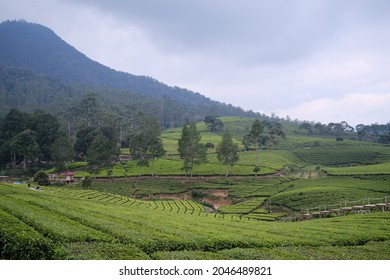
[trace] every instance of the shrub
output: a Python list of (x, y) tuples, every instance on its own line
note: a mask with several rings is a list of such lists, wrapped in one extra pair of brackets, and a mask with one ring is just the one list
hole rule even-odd
[(34, 182), (35, 182), (39, 185), (47, 186), (51, 184), (50, 183), (48, 179), (48, 176), (44, 171), (40, 170), (42, 171), (38, 171), (34, 176)]
[(90, 187), (93, 181), (94, 180), (90, 177), (88, 176), (84, 178), (82, 182), (82, 187), (86, 188)]
[(212, 143), (209, 142), (205, 144), (205, 147), (208, 149), (214, 149), (215, 147), (216, 146)]

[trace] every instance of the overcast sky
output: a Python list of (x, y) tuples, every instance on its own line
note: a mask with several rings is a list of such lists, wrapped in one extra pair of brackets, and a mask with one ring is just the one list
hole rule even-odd
[(183, 87), (200, 93), (212, 99), (235, 105), (250, 110), (303, 120), (318, 121), (325, 123), (346, 121), (352, 125), (360, 124), (385, 123), (390, 121), (390, 1), (384, 0), (186, 0), (0, 0), (0, 21), (11, 19), (20, 19), (41, 24), (50, 28), (71, 45), (91, 58), (114, 69), (138, 75), (147, 75), (169, 85)]

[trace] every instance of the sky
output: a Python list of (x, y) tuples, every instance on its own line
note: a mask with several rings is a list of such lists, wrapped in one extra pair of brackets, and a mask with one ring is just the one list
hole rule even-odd
[(182, 87), (202, 94), (212, 99), (269, 115), (275, 113), (278, 117), (326, 123), (345, 121), (354, 126), (358, 124), (389, 123), (390, 116), (390, 1), (384, 0), (187, 0), (0, 0), (0, 21), (22, 19), (47, 26), (64, 40), (89, 57), (111, 68), (133, 74), (150, 76), (168, 85)]

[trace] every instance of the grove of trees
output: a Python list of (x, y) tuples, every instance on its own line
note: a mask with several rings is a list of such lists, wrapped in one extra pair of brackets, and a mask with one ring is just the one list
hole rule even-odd
[(11, 109), (0, 121), (0, 170), (7, 175), (16, 176), (26, 175), (31, 176), (40, 170), (54, 167), (57, 173), (65, 170), (65, 163), (75, 160), (88, 161), (88, 169), (95, 176), (103, 168), (107, 170), (109, 177), (122, 147), (129, 147), (131, 155), (136, 162), (138, 166), (148, 165), (151, 160), (153, 169), (155, 159), (165, 154), (160, 136), (161, 132), (159, 123), (154, 117), (146, 116), (141, 110), (127, 118), (121, 118), (102, 109), (96, 96), (91, 94), (86, 96), (74, 109), (74, 114), (69, 114), (73, 120), (61, 124), (57, 117), (39, 110), (33, 113), (22, 112), (17, 109)]

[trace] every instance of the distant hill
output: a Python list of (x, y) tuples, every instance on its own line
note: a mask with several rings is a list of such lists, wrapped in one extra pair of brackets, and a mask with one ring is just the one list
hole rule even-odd
[[(201, 119), (206, 115), (211, 114), (223, 116), (232, 115), (253, 117), (258, 115), (252, 112), (247, 112), (240, 108), (212, 100), (198, 93), (177, 87), (171, 87), (152, 78), (144, 76), (138, 76), (114, 70), (90, 59), (60, 38), (51, 30), (44, 26), (23, 21), (7, 21), (0, 24), (0, 64), (2, 75), (0, 87), (0, 100), (1, 112), (9, 107), (20, 106), (17, 100), (31, 99), (27, 107), (31, 110), (52, 106), (56, 102), (79, 97), (87, 91), (97, 92), (103, 99), (110, 100), (119, 107), (132, 102), (125, 93), (138, 94), (140, 98), (148, 97), (157, 102), (168, 100), (182, 107), (180, 111), (187, 113), (179, 118), (181, 122), (191, 117)], [(41, 85), (45, 90), (38, 89)]]

